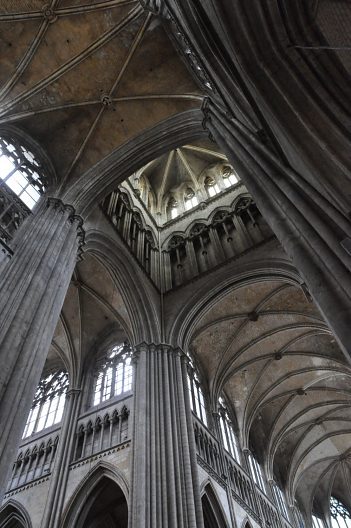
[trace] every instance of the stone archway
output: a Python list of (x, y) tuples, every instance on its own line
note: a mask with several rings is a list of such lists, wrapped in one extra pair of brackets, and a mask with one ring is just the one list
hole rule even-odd
[(207, 484), (201, 499), (203, 512), (204, 522), (204, 528), (226, 528), (227, 524), (219, 502), (215, 493), (211, 485)]
[(0, 509), (0, 528), (33, 528), (28, 514), (22, 505), (16, 501), (10, 500)]

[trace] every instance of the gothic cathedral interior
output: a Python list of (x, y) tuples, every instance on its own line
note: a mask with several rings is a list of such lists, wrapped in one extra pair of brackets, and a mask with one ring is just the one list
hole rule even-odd
[(0, 0), (0, 528), (351, 528), (351, 0)]

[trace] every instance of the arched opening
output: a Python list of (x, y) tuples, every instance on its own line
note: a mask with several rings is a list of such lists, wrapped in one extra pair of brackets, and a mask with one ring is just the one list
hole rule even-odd
[(211, 486), (208, 484), (202, 497), (202, 505), (204, 521), (204, 528), (226, 528), (227, 524), (225, 520), (224, 515), (214, 492)]
[(0, 528), (31, 528), (31, 523), (29, 517), (27, 513), (21, 504), (11, 500), (3, 506), (0, 510)]
[(120, 486), (108, 477), (104, 476), (99, 481), (88, 496), (74, 525), (77, 528), (98, 528), (103, 526), (107, 528), (127, 528), (128, 524), (128, 508), (126, 498)]

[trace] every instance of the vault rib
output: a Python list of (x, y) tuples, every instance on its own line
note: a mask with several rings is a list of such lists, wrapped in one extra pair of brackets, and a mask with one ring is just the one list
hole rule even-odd
[[(77, 15), (83, 13), (95, 12), (101, 10), (113, 8), (136, 3), (136, 0), (107, 0), (93, 4), (87, 4), (80, 6), (73, 6), (59, 9), (55, 9), (55, 15), (59, 17), (64, 16)], [(43, 13), (40, 9), (39, 11), (27, 11), (12, 13), (0, 14), (0, 22), (5, 22), (24, 21), (43, 18)]]
[[(143, 23), (138, 32), (134, 40), (132, 45), (129, 50), (126, 59), (121, 68), (113, 85), (108, 94), (110, 98), (115, 90), (116, 90), (122, 78), (124, 73), (134, 54), (149, 24), (152, 14), (150, 13), (146, 18)], [(90, 138), (95, 130), (106, 107), (102, 106), (94, 120), (74, 159), (65, 176), (62, 181), (63, 185), (69, 175), (70, 174), (80, 158)]]
[[(15, 71), (13, 74), (3, 86), (0, 91), (0, 101), (4, 99), (11, 89), (16, 83), (26, 69), (30, 63), (44, 36), (50, 24), (49, 20), (44, 19), (34, 39), (26, 52), (17, 66)], [(50, 4), (50, 9), (54, 9), (57, 4), (58, 4), (59, 0), (52, 0)]]
[(111, 30), (106, 32), (98, 39), (82, 52), (71, 59), (51, 74), (40, 81), (30, 89), (25, 92), (20, 94), (9, 102), (0, 107), (0, 116), (5, 114), (15, 106), (20, 103), (33, 96), (52, 83), (57, 80), (63, 75), (69, 71), (111, 40), (123, 29), (131, 22), (139, 18), (143, 13), (141, 6), (138, 6), (130, 11), (126, 17), (116, 26)]

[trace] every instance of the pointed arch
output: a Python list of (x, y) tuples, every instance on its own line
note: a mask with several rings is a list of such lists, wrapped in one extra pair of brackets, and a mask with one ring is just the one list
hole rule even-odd
[(223, 508), (216, 492), (210, 481), (208, 481), (203, 488), (201, 496), (204, 520), (204, 528), (230, 528), (226, 518)]
[(28, 513), (22, 504), (10, 498), (0, 509), (0, 526), (3, 528), (32, 528), (32, 524)]
[(77, 487), (67, 505), (62, 517), (60, 528), (70, 528), (73, 526), (77, 527), (79, 518), (91, 505), (96, 498), (99, 489), (99, 485), (104, 480), (109, 480), (116, 484), (121, 491), (128, 506), (129, 488), (126, 478), (115, 466), (106, 462), (99, 462), (86, 476)]
[(241, 528), (252, 528), (252, 525), (248, 517), (246, 516), (243, 521), (241, 525)]
[(204, 115), (201, 108), (194, 108), (174, 115), (162, 121), (133, 138), (122, 145), (79, 177), (72, 186), (61, 190), (60, 195), (65, 202), (73, 204), (79, 214), (85, 215), (124, 180), (149, 162), (172, 149), (182, 145), (209, 136), (202, 124)]

